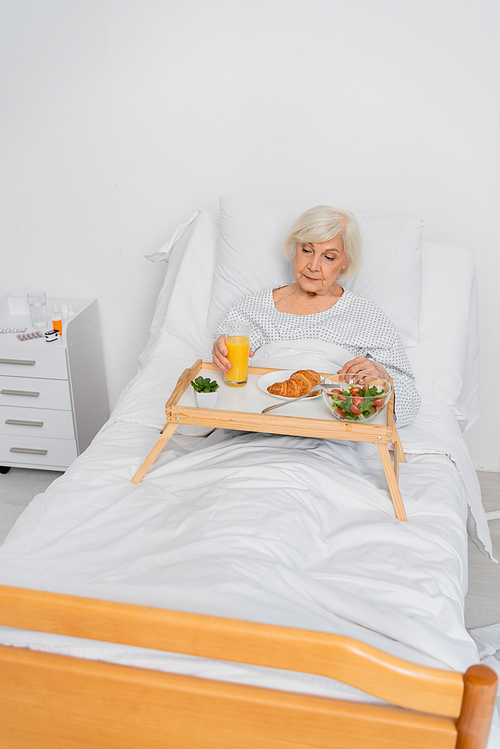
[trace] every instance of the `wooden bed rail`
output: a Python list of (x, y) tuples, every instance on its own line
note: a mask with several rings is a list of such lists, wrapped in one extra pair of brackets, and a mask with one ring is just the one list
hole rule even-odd
[(465, 675), (411, 664), (351, 638), (337, 635), (4, 586), (0, 586), (0, 625), (110, 642), (328, 676), (408, 709), (353, 702), (228, 683), (0, 645), (0, 743), (8, 749), (87, 749), (95, 746), (110, 749), (165, 749), (256, 749), (367, 749), (486, 749), (498, 681), (493, 671), (483, 666), (472, 666)]
[(0, 625), (130, 645), (215, 659), (256, 665), (320, 675), (341, 681), (400, 707), (456, 718), (460, 715), (464, 688), (463, 674), (426, 667), (410, 663), (349, 637), (313, 631), (99, 600), (19, 588), (0, 586)]
[[(454, 720), (385, 706), (356, 703), (180, 675), (0, 646), (0, 745), (5, 749), (456, 749), (457, 732)], [(486, 744), (466, 746), (460, 749), (484, 749)]]

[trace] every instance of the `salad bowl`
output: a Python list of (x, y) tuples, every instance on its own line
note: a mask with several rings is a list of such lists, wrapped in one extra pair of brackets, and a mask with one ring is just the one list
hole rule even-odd
[(345, 421), (369, 423), (386, 407), (392, 393), (392, 385), (386, 380), (372, 376), (361, 377), (357, 375), (352, 376), (346, 375), (341, 379), (333, 377), (323, 378), (322, 384), (331, 385), (331, 389), (323, 390), (322, 396), (324, 401), (336, 420)]

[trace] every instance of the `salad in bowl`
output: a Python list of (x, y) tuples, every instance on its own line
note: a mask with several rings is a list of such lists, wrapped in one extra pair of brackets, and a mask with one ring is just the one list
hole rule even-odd
[(321, 383), (331, 385), (331, 389), (322, 391), (323, 398), (328, 407), (335, 418), (342, 421), (353, 421), (366, 423), (372, 421), (378, 413), (385, 408), (392, 394), (392, 386), (388, 381), (372, 376), (362, 378), (358, 375), (348, 376), (342, 380), (331, 377), (325, 378)]

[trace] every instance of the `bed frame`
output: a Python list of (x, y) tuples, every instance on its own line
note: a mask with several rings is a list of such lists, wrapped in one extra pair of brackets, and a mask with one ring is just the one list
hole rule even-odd
[(494, 707), (498, 679), (492, 670), (482, 665), (471, 666), (465, 674), (419, 666), (399, 659), (351, 638), (331, 634), (23, 589), (0, 585), (0, 625), (40, 631), (321, 675), (342, 681), (391, 703), (385, 706), (339, 700), (191, 677), (0, 645), (0, 746), (4, 749), (166, 749), (363, 749), (452, 749), (485, 749)]

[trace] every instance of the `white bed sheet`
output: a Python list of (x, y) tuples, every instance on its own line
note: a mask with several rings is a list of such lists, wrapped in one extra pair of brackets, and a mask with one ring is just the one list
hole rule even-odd
[[(453, 669), (475, 660), (475, 647), (462, 626), (463, 596), (466, 585), (465, 493), (453, 463), (441, 455), (415, 456), (403, 469), (400, 483), (410, 522), (396, 521), (379, 459), (372, 446), (288, 437), (217, 431), (204, 440), (176, 436), (138, 487), (129, 480), (159, 433), (134, 415), (144, 374), (130, 390), (131, 409), (127, 412), (127, 401), (82, 457), (22, 514), (0, 550), (0, 583), (44, 589), (309, 628), (336, 631), (358, 637), (380, 646), (384, 637), (391, 637), (390, 652), (400, 652), (401, 644)], [(164, 381), (165, 393), (173, 386), (175, 377)]]
[[(132, 383), (113, 416), (84, 455), (22, 514), (0, 550), (0, 583), (340, 633), (357, 638), (393, 654), (421, 664), (463, 670), (478, 660), (477, 649), (463, 626), (463, 602), (467, 585), (466, 492), (457, 466), (463, 470), (459, 446), (463, 438), (448, 407), (426, 399), (415, 425), (400, 431), (409, 460), (401, 471), (401, 488), (409, 520), (405, 523), (396, 520), (378, 455), (371, 446), (288, 437), (217, 431), (207, 438), (175, 436), (139, 486), (129, 480), (158, 437), (165, 398), (183, 367), (191, 362), (158, 357), (149, 363)], [(347, 699), (365, 698), (358, 691), (324, 678), (113, 645), (2, 628), (0, 642), (107, 661)], [(427, 435), (435, 433), (435, 419), (449, 427), (441, 432), (439, 448), (432, 448)]]
[[(401, 470), (401, 490), (410, 521), (397, 522), (375, 446), (218, 430), (206, 438), (175, 436), (139, 486), (129, 480), (158, 437), (164, 401), (187, 362), (157, 358), (141, 371), (109, 422), (83, 456), (23, 513), (0, 549), (0, 583), (37, 588), (349, 634), (405, 657), (461, 669), (477, 660), (476, 648), (463, 626), (463, 600), (467, 582), (466, 531), (467, 495), (458, 469), (464, 470), (460, 447), (461, 434), (448, 408), (436, 402), (426, 401), (415, 424), (400, 431), (410, 461)], [(439, 446), (432, 445), (436, 421), (441, 425)]]

